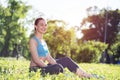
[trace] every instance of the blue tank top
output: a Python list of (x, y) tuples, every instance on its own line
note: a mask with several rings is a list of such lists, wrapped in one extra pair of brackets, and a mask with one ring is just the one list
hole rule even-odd
[(42, 39), (40, 43), (39, 39), (35, 36), (33, 38), (35, 39), (38, 45), (37, 48), (38, 56), (41, 57), (46, 57), (46, 56), (49, 52), (48, 47), (45, 41), (43, 40)]

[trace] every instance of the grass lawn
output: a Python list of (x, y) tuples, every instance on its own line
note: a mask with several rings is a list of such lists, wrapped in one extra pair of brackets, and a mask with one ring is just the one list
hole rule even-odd
[[(44, 77), (41, 76), (39, 72), (39, 70), (37, 73), (31, 72), (33, 73), (29, 73), (29, 65), (30, 61), (23, 59), (16, 60), (15, 58), (0, 58), (0, 80), (101, 80), (103, 79), (97, 79), (93, 78), (89, 79), (84, 78), (80, 78), (76, 75), (75, 74), (70, 72), (69, 70), (68, 72), (68, 68), (67, 70), (66, 68), (64, 73), (60, 73), (59, 75), (50, 75), (48, 74)], [(107, 64), (103, 64), (87, 63), (80, 63), (79, 66), (81, 67), (89, 73), (101, 75), (102, 76), (106, 78), (104, 80), (120, 80), (120, 65)]]

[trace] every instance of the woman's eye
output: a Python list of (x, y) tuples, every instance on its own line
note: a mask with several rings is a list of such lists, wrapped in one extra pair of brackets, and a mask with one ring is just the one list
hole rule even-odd
[(46, 24), (40, 24), (40, 26), (46, 26)]

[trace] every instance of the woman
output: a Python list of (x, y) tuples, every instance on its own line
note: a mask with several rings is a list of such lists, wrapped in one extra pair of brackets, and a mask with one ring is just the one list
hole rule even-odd
[[(31, 60), (30, 67), (30, 71), (35, 71), (36, 73), (37, 69), (41, 69), (41, 71), (43, 74), (43, 75), (47, 73), (52, 74), (57, 74), (64, 71), (63, 68), (67, 67), (70, 71), (75, 73), (79, 76), (81, 77), (85, 77), (90, 78), (91, 76), (91, 75), (82, 70), (72, 59), (67, 57), (61, 58), (57, 60), (56, 60), (53, 58), (52, 57), (49, 52), (47, 45), (43, 38), (43, 34), (45, 33), (47, 28), (47, 24), (45, 20), (43, 18), (40, 18), (36, 19), (34, 24), (35, 32), (34, 36), (30, 39), (29, 44), (29, 46), (31, 54)], [(49, 62), (47, 63), (49, 64), (45, 64), (45, 61)]]

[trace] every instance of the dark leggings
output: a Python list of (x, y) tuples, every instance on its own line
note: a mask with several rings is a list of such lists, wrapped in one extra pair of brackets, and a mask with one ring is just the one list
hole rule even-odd
[(64, 57), (56, 60), (57, 63), (62, 65), (64, 69), (65, 68), (68, 68), (70, 71), (75, 73), (77, 68), (79, 68), (79, 67), (71, 58), (67, 57)]
[(36, 73), (37, 69), (41, 69), (42, 76), (43, 75), (47, 74), (45, 73), (53, 74), (57, 74), (64, 71), (63, 68), (68, 68), (70, 71), (75, 73), (77, 68), (79, 68), (77, 64), (70, 58), (66, 57), (58, 59), (55, 61), (59, 64), (53, 64), (55, 65), (48, 64), (48, 66), (46, 67), (41, 67), (43, 68), (39, 67), (35, 66), (36, 67), (30, 67), (30, 71), (35, 71)]

